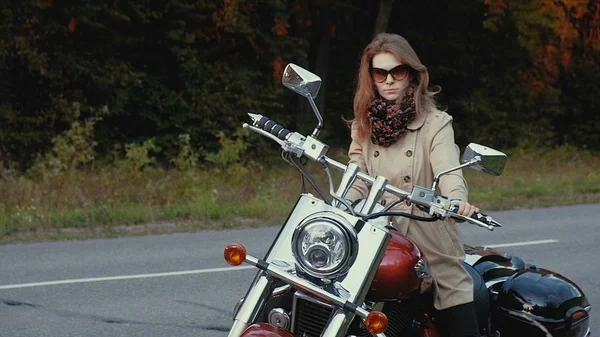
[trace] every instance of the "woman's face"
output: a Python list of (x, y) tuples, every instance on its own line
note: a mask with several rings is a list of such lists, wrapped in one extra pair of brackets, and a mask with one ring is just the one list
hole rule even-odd
[(409, 72), (410, 67), (408, 65), (404, 65), (392, 54), (385, 51), (374, 56), (372, 60), (371, 70), (371, 77), (381, 97), (387, 100), (396, 100), (403, 95), (410, 82), (408, 71)]

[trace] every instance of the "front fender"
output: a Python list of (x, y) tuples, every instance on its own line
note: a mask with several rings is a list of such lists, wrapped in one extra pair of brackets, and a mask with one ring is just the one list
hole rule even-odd
[(295, 337), (291, 333), (286, 330), (276, 327), (267, 323), (259, 323), (251, 325), (242, 333), (240, 337)]

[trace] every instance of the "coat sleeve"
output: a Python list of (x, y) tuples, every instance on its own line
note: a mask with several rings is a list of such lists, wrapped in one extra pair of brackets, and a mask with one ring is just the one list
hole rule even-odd
[[(348, 152), (349, 159), (349, 163), (353, 163), (359, 166), (361, 172), (368, 173), (366, 166), (365, 158), (363, 154), (363, 148), (359, 139), (357, 135), (357, 128), (354, 122), (351, 129), (351, 138), (352, 140)], [(346, 199), (353, 201), (366, 198), (368, 195), (368, 188), (366, 184), (361, 180), (357, 179), (346, 195)]]
[[(438, 116), (435, 119), (436, 123), (432, 124), (432, 130), (434, 134), (431, 147), (431, 163), (434, 176), (443, 171), (459, 165), (459, 159), (460, 151), (457, 145), (455, 144), (454, 133), (452, 126), (452, 117), (444, 112), (437, 112)], [(445, 175), (440, 178), (439, 187), (441, 194), (451, 199), (456, 199), (468, 201), (468, 192), (466, 180), (463, 178), (462, 170), (458, 170)]]

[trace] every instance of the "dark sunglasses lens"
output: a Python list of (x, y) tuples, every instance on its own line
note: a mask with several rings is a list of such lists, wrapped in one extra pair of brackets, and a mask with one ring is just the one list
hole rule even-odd
[(371, 72), (372, 79), (376, 82), (380, 83), (386, 80), (388, 73), (388, 72), (382, 69), (374, 68), (373, 68)]
[(399, 66), (394, 68), (390, 71), (395, 80), (401, 80), (405, 78), (407, 76), (408, 72), (408, 67), (404, 66)]

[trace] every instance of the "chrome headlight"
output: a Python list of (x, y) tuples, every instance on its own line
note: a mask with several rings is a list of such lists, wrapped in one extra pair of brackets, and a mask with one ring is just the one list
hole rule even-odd
[(358, 240), (356, 232), (348, 220), (334, 213), (328, 212), (322, 212), (313, 215), (305, 220), (296, 228), (292, 240), (292, 248), (297, 264), (301, 270), (314, 277), (321, 278), (333, 278), (340, 274), (345, 273), (350, 267), (356, 258), (358, 250)]

